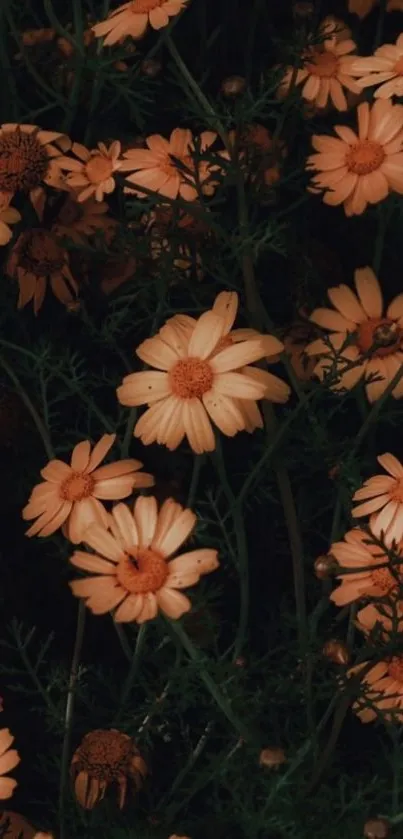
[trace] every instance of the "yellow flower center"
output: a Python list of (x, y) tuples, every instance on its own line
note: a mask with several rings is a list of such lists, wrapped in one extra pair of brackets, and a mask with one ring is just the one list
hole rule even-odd
[(77, 751), (81, 770), (86, 770), (91, 777), (100, 779), (109, 783), (118, 778), (129, 764), (130, 757), (133, 750), (133, 745), (130, 737), (120, 732), (111, 730), (94, 730), (86, 735)]
[(49, 158), (45, 149), (37, 139), (35, 133), (29, 134), (24, 133), (17, 129), (16, 131), (4, 132), (0, 138), (0, 191), (15, 193), (18, 190), (30, 191), (41, 183), (49, 168)]
[(62, 499), (73, 502), (80, 501), (91, 496), (95, 485), (95, 480), (89, 475), (77, 472), (72, 472), (72, 474), (62, 482), (60, 489), (60, 495)]
[(375, 586), (378, 586), (382, 593), (382, 595), (390, 593), (393, 590), (397, 588), (397, 581), (390, 571), (387, 567), (381, 567), (373, 571), (371, 575), (372, 581)]
[(211, 389), (214, 378), (213, 372), (209, 363), (198, 358), (188, 358), (177, 361), (169, 373), (170, 384), (173, 394), (182, 399), (200, 398)]
[(401, 346), (403, 334), (403, 330), (393, 321), (387, 318), (372, 318), (358, 325), (357, 340), (357, 344), (362, 353), (368, 353), (372, 350), (371, 354), (375, 357), (383, 357), (395, 353)]
[(399, 682), (403, 682), (403, 656), (394, 656), (390, 661), (388, 668), (388, 672), (389, 676)]
[(163, 585), (168, 575), (168, 569), (167, 564), (163, 557), (157, 552), (147, 548), (133, 547), (120, 561), (116, 573), (117, 579), (121, 586), (129, 592), (135, 594), (154, 592), (158, 591)]
[(85, 171), (89, 181), (92, 183), (97, 184), (101, 183), (109, 178), (113, 172), (113, 165), (110, 159), (100, 154), (96, 154), (85, 164)]
[(21, 238), (18, 245), (19, 255), (19, 266), (33, 273), (38, 276), (43, 276), (50, 275), (61, 269), (66, 264), (66, 257), (64, 249), (59, 246), (55, 237), (46, 230), (38, 229), (33, 229), (24, 233)]
[(167, 0), (133, 0), (131, 5), (130, 10), (133, 14), (143, 14), (148, 12), (165, 4)]
[(350, 172), (363, 176), (379, 169), (385, 158), (385, 154), (383, 146), (377, 142), (369, 140), (362, 140), (357, 143), (350, 146), (349, 150), (346, 155), (345, 162)]
[(314, 75), (323, 78), (331, 78), (337, 75), (339, 64), (339, 59), (333, 52), (320, 50), (321, 49), (313, 49), (307, 53), (308, 60), (305, 64), (305, 68), (310, 75)]
[(396, 75), (403, 75), (403, 56), (401, 56), (394, 66), (394, 71)]

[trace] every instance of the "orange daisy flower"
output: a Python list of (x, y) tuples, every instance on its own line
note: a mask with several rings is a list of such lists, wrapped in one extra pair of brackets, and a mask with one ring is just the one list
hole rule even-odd
[(357, 612), (356, 621), (357, 628), (361, 630), (364, 634), (368, 634), (377, 626), (382, 629), (382, 634), (385, 635), (403, 631), (403, 603), (400, 599), (391, 604), (390, 602), (380, 604), (370, 603)]
[(352, 511), (353, 518), (371, 515), (371, 530), (380, 539), (382, 532), (387, 543), (400, 542), (403, 538), (403, 466), (398, 459), (388, 452), (377, 458), (378, 462), (390, 475), (377, 475), (367, 480), (360, 489), (356, 491), (353, 497), (353, 501), (364, 502), (357, 505)]
[[(403, 578), (403, 553), (401, 564), (394, 563), (392, 567), (386, 554), (379, 545), (369, 543), (370, 535), (358, 529), (353, 529), (346, 533), (343, 541), (333, 543), (330, 548), (330, 554), (335, 558), (342, 568), (349, 569), (347, 573), (338, 574), (337, 577), (341, 582), (340, 586), (331, 593), (330, 598), (337, 606), (343, 606), (365, 597), (384, 597), (399, 590), (399, 583)], [(393, 572), (389, 570), (393, 567)]]
[(360, 90), (351, 72), (351, 55), (356, 49), (356, 43), (349, 38), (340, 41), (335, 24), (327, 21), (321, 25), (320, 32), (325, 37), (322, 42), (308, 48), (302, 55), (303, 67), (297, 70), (296, 76), (293, 67), (288, 67), (280, 84), (279, 93), (280, 97), (288, 94), (293, 78), (296, 86), (302, 86), (302, 97), (319, 108), (325, 108), (330, 100), (337, 110), (346, 111), (348, 107), (344, 89), (359, 94)]
[(5, 124), (0, 127), (0, 192), (15, 194), (20, 191), (28, 193), (32, 203), (40, 214), (43, 207), (44, 199), (43, 183), (58, 189), (63, 189), (63, 179), (59, 164), (62, 154), (70, 148), (71, 142), (65, 135), (59, 132), (41, 130), (38, 126), (27, 124)]
[[(125, 191), (142, 196), (141, 185), (164, 196), (174, 199), (179, 196), (188, 201), (195, 201), (198, 197), (197, 185), (205, 195), (212, 195), (217, 185), (211, 181), (211, 174), (219, 168), (206, 161), (195, 161), (193, 156), (195, 151), (195, 141), (190, 130), (177, 128), (171, 133), (169, 141), (160, 135), (152, 135), (146, 138), (147, 149), (139, 148), (131, 148), (122, 155), (124, 159), (120, 167), (122, 172), (133, 173), (126, 176), (126, 180), (135, 187), (125, 187)], [(215, 132), (205, 131), (199, 137), (200, 151), (204, 152), (213, 144), (217, 136)]]
[(89, 732), (84, 737), (80, 745), (75, 752), (71, 764), (71, 770), (74, 780), (75, 793), (78, 801), (83, 808), (91, 809), (103, 798), (109, 785), (116, 783), (119, 791), (118, 795), (119, 807), (123, 809), (127, 791), (127, 780), (131, 780), (136, 791), (140, 788), (147, 773), (147, 765), (141, 756), (133, 739), (127, 735), (115, 729), (107, 730), (100, 729)]
[(152, 486), (155, 482), (153, 476), (139, 471), (143, 464), (139, 461), (132, 459), (125, 459), (102, 466), (98, 466), (109, 451), (116, 439), (116, 434), (104, 434), (91, 451), (91, 444), (89, 440), (82, 441), (73, 448), (70, 465), (58, 459), (51, 460), (40, 472), (45, 481), (35, 486), (22, 512), (23, 520), (37, 519), (25, 534), (30, 537), (36, 535), (49, 536), (65, 524), (65, 535), (72, 542), (76, 544), (82, 541), (86, 529), (92, 522), (108, 527), (108, 515), (100, 500), (116, 500), (128, 497), (133, 490)]
[(60, 210), (55, 223), (52, 229), (55, 235), (69, 239), (78, 245), (86, 243), (88, 237), (92, 236), (98, 229), (110, 234), (116, 226), (116, 221), (107, 215), (109, 208), (107, 203), (103, 201), (98, 202), (92, 196), (84, 201), (78, 202), (76, 195), (72, 193), (67, 195), (63, 205)]
[(171, 319), (156, 336), (143, 342), (136, 352), (141, 359), (159, 370), (134, 373), (126, 376), (117, 391), (119, 403), (129, 406), (146, 404), (150, 406), (137, 423), (134, 432), (147, 445), (155, 441), (165, 445), (171, 450), (176, 449), (186, 435), (192, 449), (197, 453), (215, 450), (215, 439), (210, 419), (216, 424), (223, 434), (233, 437), (238, 431), (246, 430), (248, 424), (245, 414), (239, 407), (240, 401), (255, 404), (255, 400), (264, 398), (269, 389), (276, 395), (285, 384), (264, 371), (248, 367), (246, 372), (239, 369), (263, 357), (267, 351), (267, 337), (276, 353), (281, 343), (271, 336), (243, 338), (242, 332), (237, 345), (232, 345), (232, 339), (226, 340), (230, 328), (223, 317), (212, 311), (204, 313), (193, 326), (193, 319), (183, 327)]
[(9, 225), (17, 223), (21, 220), (21, 214), (14, 208), (9, 206), (12, 194), (2, 193), (4, 194), (0, 194), (0, 247), (8, 244), (12, 237), (12, 231)]
[[(366, 17), (372, 10), (379, 0), (348, 0), (348, 8), (350, 13), (355, 13), (362, 19)], [(390, 12), (395, 10), (399, 11), (403, 11), (403, 0), (387, 0), (386, 11)]]
[(362, 214), (369, 203), (375, 204), (385, 199), (392, 190), (403, 194), (403, 106), (393, 105), (388, 100), (377, 100), (371, 108), (368, 103), (364, 102), (357, 106), (358, 128), (358, 135), (347, 126), (334, 126), (338, 138), (322, 135), (313, 135), (312, 144), (317, 153), (308, 157), (306, 165), (307, 170), (313, 169), (320, 173), (312, 178), (312, 191), (317, 192), (324, 189), (323, 202), (332, 206), (343, 204), (347, 216)]
[(68, 253), (57, 241), (56, 237), (50, 231), (40, 228), (31, 228), (20, 235), (13, 247), (6, 265), (6, 273), (12, 278), (17, 280), (19, 284), (19, 291), (18, 308), (22, 308), (33, 300), (35, 314), (37, 314), (43, 303), (48, 280), (55, 295), (65, 306), (73, 301), (78, 292), (78, 286), (70, 271)]
[(172, 619), (178, 619), (191, 608), (190, 600), (179, 590), (196, 584), (202, 576), (218, 568), (217, 551), (210, 549), (193, 550), (170, 559), (180, 546), (188, 539), (196, 524), (196, 515), (189, 509), (185, 509), (171, 498), (164, 502), (158, 512), (157, 498), (141, 496), (136, 500), (132, 513), (127, 505), (119, 504), (114, 507), (110, 519), (110, 532), (104, 527), (94, 525), (88, 529), (85, 535), (85, 544), (95, 551), (95, 555), (79, 551), (75, 552), (70, 560), (74, 566), (99, 575), (73, 581), (70, 585), (74, 595), (84, 598), (89, 609), (95, 614), (103, 614), (116, 608), (113, 619), (117, 622), (133, 622), (141, 623), (155, 618), (159, 609)]
[[(353, 709), (364, 724), (381, 718), (386, 721), (401, 722), (403, 710), (403, 656), (397, 655), (385, 659), (377, 663), (363, 676), (361, 684), (363, 689), (363, 696), (354, 703)], [(367, 666), (369, 662), (364, 662), (358, 666), (351, 669), (348, 675), (354, 675)]]
[(133, 0), (123, 4), (110, 14), (107, 19), (91, 27), (96, 37), (104, 37), (104, 46), (111, 46), (129, 37), (137, 39), (144, 35), (149, 24), (155, 31), (163, 28), (169, 24), (170, 17), (177, 16), (185, 7), (189, 0)]
[[(336, 390), (353, 388), (363, 376), (366, 381), (366, 393), (370, 403), (379, 399), (403, 363), (402, 343), (403, 339), (403, 294), (398, 295), (390, 304), (383, 316), (383, 300), (380, 285), (371, 268), (368, 267), (356, 270), (354, 277), (357, 295), (347, 285), (341, 285), (328, 290), (328, 295), (335, 309), (318, 308), (310, 316), (311, 321), (331, 333), (327, 338), (327, 342), (321, 339), (313, 341), (305, 349), (306, 354), (320, 356), (314, 372), (322, 381), (331, 368), (332, 359), (336, 361), (339, 382), (331, 386)], [(392, 391), (393, 398), (401, 398), (403, 394), (403, 378)], [(367, 381), (374, 376), (377, 380)], [(348, 340), (348, 346), (342, 348)]]
[(20, 760), (18, 752), (14, 749), (10, 749), (14, 739), (8, 728), (0, 729), (0, 800), (4, 800), (11, 797), (17, 784), (15, 780), (7, 776), (6, 773), (13, 769), (19, 764)]
[(61, 169), (72, 172), (66, 176), (66, 181), (69, 187), (77, 190), (77, 201), (82, 202), (94, 195), (97, 202), (103, 201), (104, 195), (112, 193), (116, 187), (114, 175), (121, 167), (119, 159), (121, 152), (121, 145), (119, 141), (115, 141), (108, 147), (103, 143), (98, 143), (97, 149), (89, 150), (80, 143), (73, 143), (71, 150), (76, 156), (75, 158), (63, 156), (59, 162)]
[(374, 98), (389, 99), (395, 96), (401, 97), (403, 93), (403, 33), (397, 39), (396, 44), (384, 44), (377, 49), (373, 56), (354, 59), (352, 66), (352, 71), (355, 76), (359, 76), (358, 84), (362, 89), (376, 85), (380, 85), (374, 94)]

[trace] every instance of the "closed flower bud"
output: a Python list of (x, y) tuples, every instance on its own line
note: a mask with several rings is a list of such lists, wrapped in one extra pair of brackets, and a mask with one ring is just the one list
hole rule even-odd
[(382, 818), (373, 818), (375, 819), (370, 819), (365, 823), (364, 828), (363, 836), (367, 839), (385, 839), (388, 837), (390, 829), (390, 824), (386, 819)]
[(227, 78), (222, 82), (221, 89), (222, 94), (227, 97), (236, 97), (240, 95), (245, 92), (246, 86), (246, 78), (236, 75)]
[(259, 762), (260, 766), (262, 766), (276, 769), (277, 768), (286, 761), (285, 751), (280, 747), (272, 747), (270, 748), (266, 748), (261, 751), (259, 758)]
[(308, 2), (308, 0), (301, 0), (295, 3), (293, 7), (293, 13), (295, 17), (300, 19), (304, 19), (308, 18), (312, 16), (315, 10), (313, 2)]
[(324, 644), (322, 651), (323, 655), (330, 661), (336, 664), (343, 665), (348, 665), (350, 659), (350, 655), (347, 646), (342, 642), (336, 639), (331, 639)]
[(330, 577), (334, 575), (337, 570), (338, 566), (337, 560), (331, 554), (319, 556), (315, 561), (314, 566), (315, 574), (318, 579), (323, 580), (329, 579)]
[(162, 68), (162, 64), (159, 60), (150, 58), (151, 59), (144, 59), (141, 64), (141, 70), (143, 74), (149, 78), (153, 79), (157, 77), (160, 73)]

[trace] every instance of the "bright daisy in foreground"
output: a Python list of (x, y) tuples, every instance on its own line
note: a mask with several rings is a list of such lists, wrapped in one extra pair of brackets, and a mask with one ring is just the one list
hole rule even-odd
[(131, 0), (110, 13), (107, 19), (93, 26), (92, 30), (96, 37), (104, 37), (104, 46), (110, 46), (129, 37), (136, 39), (141, 38), (145, 33), (149, 24), (156, 31), (168, 25), (170, 18), (180, 13), (185, 7), (189, 0)]
[(117, 390), (118, 399), (121, 404), (131, 407), (148, 404), (149, 408), (137, 422), (134, 433), (146, 446), (156, 441), (172, 450), (177, 448), (185, 436), (196, 453), (215, 450), (215, 441), (211, 419), (225, 436), (233, 436), (247, 427), (247, 421), (239, 406), (238, 400), (257, 400), (266, 396), (267, 382), (240, 371), (242, 367), (263, 358), (266, 352), (264, 339), (254, 337), (229, 346), (226, 342), (222, 343), (228, 332), (226, 320), (212, 310), (201, 315), (192, 331), (181, 332), (173, 325), (168, 324), (158, 335), (144, 341), (137, 350), (137, 354), (144, 362), (157, 369), (129, 374)]
[(7, 776), (6, 773), (13, 769), (19, 764), (20, 760), (18, 752), (14, 749), (10, 748), (14, 740), (8, 728), (0, 729), (0, 800), (4, 800), (11, 797), (17, 784), (15, 780)]
[(379, 539), (383, 532), (386, 543), (399, 542), (403, 539), (403, 466), (398, 459), (390, 453), (386, 453), (376, 458), (389, 475), (377, 475), (368, 479), (360, 489), (355, 492), (352, 500), (360, 502), (352, 511), (353, 517), (359, 517), (371, 515), (371, 529)]
[(85, 544), (96, 553), (91, 554), (80, 551), (75, 552), (70, 561), (76, 567), (96, 575), (88, 578), (72, 581), (70, 585), (74, 594), (85, 599), (87, 607), (95, 614), (103, 614), (116, 608), (113, 619), (117, 622), (133, 622), (141, 623), (155, 618), (159, 610), (175, 620), (191, 609), (191, 602), (180, 590), (196, 584), (202, 575), (209, 573), (218, 567), (217, 551), (210, 549), (193, 550), (182, 554), (173, 559), (173, 555), (188, 538), (196, 525), (196, 515), (189, 509), (185, 509), (171, 498), (165, 501), (159, 511), (156, 498), (142, 496), (136, 500), (133, 511), (124, 503), (115, 506), (109, 519), (111, 533), (106, 528), (95, 525), (88, 529), (85, 536)]
[(312, 144), (316, 152), (307, 158), (306, 168), (318, 172), (313, 176), (311, 191), (316, 192), (324, 191), (323, 202), (332, 206), (343, 204), (347, 216), (358, 215), (364, 212), (368, 204), (375, 204), (384, 200), (392, 190), (403, 195), (403, 106), (391, 104), (388, 100), (378, 99), (371, 108), (365, 101), (357, 107), (358, 135), (348, 126), (338, 125), (334, 126), (337, 137), (316, 134), (312, 138)]
[(347, 572), (336, 575), (340, 582), (340, 586), (331, 593), (330, 598), (337, 606), (343, 606), (365, 597), (372, 597), (377, 598), (388, 596), (393, 592), (398, 592), (403, 576), (403, 561), (392, 566), (382, 548), (373, 543), (369, 544), (370, 536), (357, 528), (346, 533), (344, 540), (331, 544), (330, 553)]
[(102, 466), (100, 464), (109, 451), (116, 439), (116, 434), (104, 434), (92, 449), (90, 440), (82, 441), (74, 447), (70, 465), (58, 459), (51, 460), (40, 472), (45, 481), (34, 487), (28, 503), (22, 511), (23, 520), (37, 519), (27, 532), (27, 536), (49, 536), (64, 525), (64, 533), (70, 541), (76, 544), (83, 540), (86, 528), (94, 522), (108, 527), (108, 515), (100, 500), (118, 500), (128, 497), (134, 488), (138, 489), (152, 486), (155, 482), (151, 475), (140, 471), (142, 463), (133, 459), (125, 459)]
[[(315, 340), (306, 347), (305, 352), (309, 355), (316, 355), (320, 358), (313, 372), (323, 381), (335, 362), (340, 379), (331, 386), (336, 390), (353, 388), (361, 378), (365, 379), (367, 396), (370, 402), (378, 401), (403, 364), (403, 294), (398, 295), (389, 305), (384, 315), (383, 299), (380, 285), (371, 268), (367, 267), (356, 270), (354, 278), (356, 294), (346, 284), (331, 288), (327, 292), (334, 309), (318, 308), (310, 316), (311, 321), (330, 333), (325, 340)], [(403, 375), (391, 393), (396, 398), (401, 398), (403, 394)], [(344, 346), (347, 340), (349, 346)]]
[(374, 98), (389, 99), (395, 96), (403, 96), (403, 34), (400, 34), (395, 44), (385, 44), (376, 49), (373, 56), (356, 58), (352, 64), (352, 73), (359, 77), (358, 84), (361, 89), (378, 86), (374, 94)]

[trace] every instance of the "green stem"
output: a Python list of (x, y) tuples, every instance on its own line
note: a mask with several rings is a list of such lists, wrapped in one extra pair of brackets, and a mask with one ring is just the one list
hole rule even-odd
[(133, 655), (129, 644), (126, 637), (125, 633), (121, 624), (114, 621), (113, 620), (113, 624), (116, 632), (123, 652), (128, 661), (131, 663), (133, 659)]
[[(71, 32), (62, 25), (54, 12), (51, 0), (43, 0), (44, 8), (52, 27), (57, 33), (63, 37), (73, 46), (74, 50), (83, 54), (84, 50), (84, 47), (82, 42), (76, 40), (75, 36), (72, 36)], [(73, 0), (74, 21), (76, 24), (77, 10), (78, 6), (81, 8), (80, 0)]]
[(29, 675), (38, 692), (42, 698), (55, 719), (58, 719), (59, 715), (58, 709), (55, 705), (38, 677), (35, 669), (32, 665), (26, 653), (24, 645), (19, 636), (15, 635), (16, 642), (19, 653)]
[(120, 721), (127, 701), (129, 697), (135, 681), (144, 647), (148, 627), (147, 624), (142, 624), (139, 628), (134, 651), (128, 674), (123, 687), (118, 709), (115, 717), (114, 724), (117, 726)]
[(74, 710), (77, 681), (79, 673), (80, 660), (85, 628), (86, 608), (84, 601), (80, 600), (78, 610), (75, 641), (70, 672), (66, 705), (64, 735), (62, 750), (60, 780), (59, 803), (59, 833), (60, 839), (66, 839), (65, 818), (65, 809), (68, 783), (72, 732), (74, 717)]
[(193, 465), (191, 480), (188, 493), (187, 502), (187, 507), (191, 509), (194, 503), (198, 485), (201, 471), (203, 465), (205, 461), (205, 455), (195, 455)]
[(46, 453), (49, 459), (50, 460), (54, 458), (54, 454), (48, 430), (46, 427), (44, 422), (18, 378), (6, 360), (0, 355), (0, 364), (14, 385), (16, 391), (25, 405), (30, 414), (40, 436), (41, 436)]
[(375, 242), (373, 266), (374, 273), (378, 276), (380, 270), (382, 255), (384, 247), (385, 236), (389, 220), (389, 216), (388, 207), (383, 204), (377, 205), (378, 223), (378, 230)]

